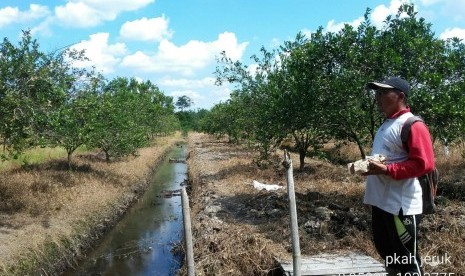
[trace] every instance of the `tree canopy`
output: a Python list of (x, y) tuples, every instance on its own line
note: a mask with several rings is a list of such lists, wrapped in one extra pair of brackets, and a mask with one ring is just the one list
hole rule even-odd
[(24, 31), (21, 39), (17, 45), (5, 38), (0, 45), (0, 142), (3, 146), (2, 159), (15, 158), (25, 150), (37, 146), (60, 146), (65, 148), (68, 154), (68, 163), (71, 164), (71, 154), (82, 145), (92, 148), (97, 148), (105, 152), (108, 161), (113, 157), (118, 157), (136, 153), (139, 148), (145, 145), (156, 135), (168, 134), (179, 128), (179, 122), (174, 112), (173, 98), (163, 94), (157, 86), (149, 81), (139, 82), (132, 78), (117, 77), (109, 81), (92, 70), (74, 66), (75, 62), (86, 59), (84, 52), (77, 52), (66, 49), (49, 53), (42, 52), (37, 41), (33, 39), (29, 31)]
[(324, 32), (322, 27), (308, 37), (298, 33), (294, 41), (287, 41), (276, 51), (261, 50), (261, 56), (252, 56), (258, 70), (253, 71), (241, 62), (230, 60), (224, 54), (218, 61), (216, 73), (217, 83), (229, 82), (236, 85), (229, 101), (216, 105), (204, 121), (204, 130), (211, 133), (230, 135), (232, 140), (246, 139), (258, 146), (264, 158), (284, 139), (292, 137), (303, 169), (304, 157), (309, 154), (318, 154), (318, 149), (328, 140), (355, 142), (359, 148), (361, 157), (365, 156), (366, 146), (372, 143), (376, 129), (383, 120), (377, 111), (373, 95), (365, 87), (367, 82), (375, 80), (380, 81), (392, 76), (400, 76), (410, 81), (412, 94), (408, 100), (413, 112), (424, 117), (434, 137), (447, 144), (464, 138), (465, 106), (464, 83), (465, 61), (464, 44), (459, 39), (441, 40), (431, 31), (431, 25), (417, 15), (412, 4), (403, 4), (396, 15), (387, 17), (381, 29), (373, 26), (369, 20), (370, 10), (366, 11), (364, 21), (356, 28), (346, 24), (339, 32)]

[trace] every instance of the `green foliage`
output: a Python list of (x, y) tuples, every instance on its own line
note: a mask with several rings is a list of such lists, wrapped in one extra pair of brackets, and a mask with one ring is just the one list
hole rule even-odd
[(13, 45), (6, 37), (0, 47), (0, 134), (4, 148), (14, 157), (24, 150), (35, 145), (38, 140), (37, 138), (41, 138), (37, 131), (41, 129), (47, 120), (47, 116), (51, 110), (53, 110), (62, 103), (65, 97), (63, 90), (58, 88), (54, 85), (57, 81), (54, 72), (54, 67), (57, 60), (40, 52), (38, 43), (32, 38), (29, 32), (23, 32), (23, 36), (17, 47)]
[(193, 103), (192, 99), (185, 95), (184, 95), (180, 97), (179, 97), (175, 104), (177, 108), (181, 109), (181, 111), (185, 111), (183, 110), (186, 109), (190, 107)]
[(92, 88), (90, 86), (84, 89), (74, 96), (70, 96), (68, 100), (54, 113), (54, 115), (50, 121), (50, 126), (51, 132), (47, 137), (48, 144), (52, 146), (59, 146), (65, 148), (68, 156), (68, 166), (71, 167), (71, 156), (77, 148), (85, 144), (89, 144), (90, 135), (93, 128), (94, 117), (94, 112), (97, 108), (97, 96), (92, 92)]
[(446, 41), (438, 39), (431, 30), (431, 25), (422, 18), (418, 18), (413, 5), (403, 4), (395, 16), (387, 17), (382, 28), (378, 29), (369, 22), (370, 9), (366, 12), (364, 20), (357, 29), (347, 25), (338, 32), (323, 32), (322, 28), (307, 38), (299, 33), (294, 41), (285, 42), (278, 51), (261, 50), (262, 57), (252, 56), (257, 68), (254, 72), (238, 61), (232, 61), (224, 55), (219, 59), (216, 73), (218, 85), (227, 82), (237, 84), (229, 102), (217, 104), (203, 123), (204, 131), (220, 135), (228, 135), (233, 141), (244, 137), (258, 145), (263, 157), (281, 141), (289, 137), (294, 137), (295, 149), (299, 152), (302, 169), (304, 158), (309, 150), (317, 151), (327, 139), (351, 141), (357, 143), (362, 158), (366, 155), (364, 148), (372, 142), (376, 130), (382, 121), (382, 116), (378, 114), (373, 95), (364, 87), (368, 81), (384, 79), (391, 76), (402, 76), (411, 83), (412, 93), (408, 100), (412, 107), (412, 111), (424, 117), (434, 137), (439, 139), (446, 145), (464, 137), (465, 121), (465, 45), (457, 39)]
[(139, 90), (139, 84), (137, 81), (119, 77), (111, 81), (103, 87), (103, 91), (98, 96), (94, 111), (92, 112), (91, 125), (91, 129), (89, 137), (89, 145), (93, 147), (100, 148), (106, 155), (106, 160), (109, 162), (111, 157), (121, 157), (136, 153), (138, 148), (145, 146), (148, 143), (149, 135), (153, 129), (153, 124), (147, 122), (152, 119), (151, 115), (158, 115), (157, 111), (164, 104), (158, 102), (156, 97), (158, 92), (150, 89)]
[(179, 121), (180, 127), (182, 131), (186, 133), (191, 130), (198, 131), (201, 129), (200, 124), (201, 120), (205, 117), (208, 112), (208, 110), (204, 109), (200, 109), (196, 111), (189, 110), (187, 111), (179, 111), (175, 113), (176, 117)]
[(69, 165), (71, 166), (71, 156), (76, 149), (82, 145), (98, 148), (105, 152), (108, 161), (113, 157), (119, 157), (134, 154), (154, 136), (168, 134), (179, 128), (179, 123), (174, 113), (174, 106), (172, 97), (165, 96), (155, 85), (148, 81), (142, 83), (135, 80), (119, 77), (106, 83), (105, 79), (94, 71), (73, 66), (74, 62), (86, 59), (85, 53), (67, 50), (57, 51), (47, 54), (40, 51), (38, 43), (31, 37), (30, 32), (25, 31), (21, 40), (17, 45), (12, 44), (6, 37), (0, 45), (0, 142), (3, 147), (1, 159), (18, 158), (25, 150), (36, 146), (49, 147), (62, 146), (67, 152)]

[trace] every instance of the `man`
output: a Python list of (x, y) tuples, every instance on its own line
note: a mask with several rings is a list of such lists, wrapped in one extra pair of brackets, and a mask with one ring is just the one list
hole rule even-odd
[(368, 82), (367, 88), (375, 90), (375, 98), (379, 109), (384, 115), (386, 119), (377, 131), (373, 142), (372, 155), (379, 154), (386, 156), (386, 163), (370, 161), (367, 175), (364, 203), (372, 206), (372, 228), (375, 247), (385, 262), (386, 267), (388, 272), (401, 273), (396, 275), (423, 275), (420, 256), (418, 252), (418, 226), (421, 220), (422, 208), (422, 190), (417, 178), (434, 169), (434, 156), (431, 136), (427, 127), (423, 122), (417, 122), (412, 125), (408, 141), (408, 152), (402, 143), (400, 134), (403, 124), (408, 118), (413, 116), (407, 103), (410, 87), (408, 82), (402, 78), (394, 77), (380, 82)]

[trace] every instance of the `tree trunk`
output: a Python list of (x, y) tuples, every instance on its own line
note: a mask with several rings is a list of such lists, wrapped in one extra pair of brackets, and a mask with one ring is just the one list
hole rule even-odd
[(74, 150), (67, 150), (67, 160), (68, 170), (72, 169), (71, 168), (71, 157)]
[(304, 168), (305, 164), (305, 157), (307, 152), (308, 144), (307, 139), (301, 136), (299, 138), (299, 135), (295, 133), (293, 133), (293, 134), (296, 144), (297, 149), (299, 153), (299, 163), (300, 161), (299, 167), (299, 169), (301, 172)]
[(305, 165), (306, 149), (300, 148), (299, 149), (299, 162), (300, 160), (299, 169), (301, 171), (303, 170)]
[(362, 160), (363, 159), (366, 157), (366, 154), (364, 150), (361, 142), (357, 135), (353, 135), (353, 137), (356, 142), (360, 152)]
[(110, 156), (108, 150), (103, 150), (105, 154), (105, 159), (107, 163), (110, 163)]

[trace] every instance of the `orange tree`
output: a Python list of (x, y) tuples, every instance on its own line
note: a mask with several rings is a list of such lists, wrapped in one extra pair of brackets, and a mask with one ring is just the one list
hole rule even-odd
[(87, 83), (79, 85), (78, 90), (73, 93), (68, 93), (68, 99), (54, 113), (49, 122), (50, 130), (46, 137), (46, 143), (51, 146), (61, 146), (67, 151), (67, 158), (68, 168), (71, 168), (71, 163), (72, 155), (76, 149), (83, 145), (89, 144), (90, 135), (93, 128), (93, 124), (94, 112), (98, 109), (97, 100), (98, 96), (97, 92), (99, 85), (103, 85), (103, 78), (99, 75), (94, 76), (88, 76)]
[(324, 87), (328, 84), (325, 73), (327, 61), (326, 50), (326, 43), (315, 43), (322, 35), (321, 29), (308, 40), (299, 32), (294, 41), (285, 43), (280, 49), (279, 60), (279, 67), (275, 70), (269, 73), (267, 85), (273, 107), (275, 123), (279, 128), (277, 135), (280, 139), (291, 137), (294, 139), (294, 149), (299, 153), (300, 169), (304, 169), (304, 160), (307, 154), (316, 155), (320, 153), (321, 145), (325, 142), (328, 137), (326, 129), (320, 127), (322, 114), (324, 111), (321, 107), (322, 92)]
[(82, 59), (82, 54), (65, 51), (46, 54), (40, 51), (38, 42), (32, 38), (29, 31), (24, 31), (20, 42), (16, 46), (5, 37), (0, 46), (0, 133), (4, 149), (10, 154), (4, 154), (2, 158), (17, 157), (24, 149), (43, 144), (50, 133), (50, 121), (56, 112), (66, 101), (68, 95), (74, 86), (74, 81), (82, 75), (82, 71), (72, 69), (69, 64), (74, 60)]
[[(230, 115), (237, 117), (243, 116), (249, 120), (248, 127), (250, 138), (261, 146), (261, 151), (265, 153), (287, 136), (294, 137), (297, 150), (300, 156), (301, 168), (309, 147), (316, 150), (319, 144), (330, 138), (340, 141), (352, 141), (358, 144), (361, 157), (366, 155), (365, 150), (371, 142), (382, 119), (376, 108), (373, 95), (364, 88), (368, 81), (382, 80), (391, 76), (400, 76), (405, 78), (412, 84), (412, 92), (409, 99), (413, 112), (423, 116), (430, 127), (433, 135), (448, 143), (463, 136), (465, 105), (463, 90), (464, 86), (464, 45), (458, 40), (444, 41), (435, 37), (430, 25), (422, 18), (418, 18), (413, 5), (403, 4), (396, 15), (387, 17), (382, 27), (378, 29), (369, 22), (370, 9), (366, 12), (364, 21), (356, 28), (347, 25), (338, 32), (323, 32), (321, 28), (307, 39), (298, 36), (295, 42), (286, 42), (278, 52), (262, 50), (263, 58), (254, 60), (258, 69), (253, 72), (240, 62), (234, 62), (223, 57), (221, 70), (217, 70), (217, 79), (239, 85), (231, 102), (241, 101), (248, 104), (245, 108), (246, 112), (239, 112)], [(227, 121), (219, 124), (228, 128)]]
[[(256, 65), (254, 70), (238, 61), (232, 61), (223, 53), (216, 70), (217, 84), (221, 84), (227, 82), (235, 84), (236, 88), (231, 95), (231, 100), (227, 106), (215, 111), (227, 112), (234, 111), (226, 116), (216, 116), (216, 118), (228, 118), (228, 121), (219, 122), (215, 125), (221, 125), (228, 128), (234, 128), (233, 133), (237, 133), (236, 137), (245, 137), (250, 140), (260, 153), (260, 161), (268, 159), (272, 151), (277, 145), (279, 140), (282, 136), (280, 126), (277, 122), (278, 115), (274, 102), (270, 100), (270, 89), (268, 77), (277, 67), (275, 52), (270, 52), (263, 48), (261, 50), (262, 56), (254, 55), (252, 58)], [(231, 125), (231, 116), (234, 116), (234, 125)], [(223, 133), (227, 133), (231, 131), (222, 129)], [(239, 134), (236, 132), (242, 130)]]

